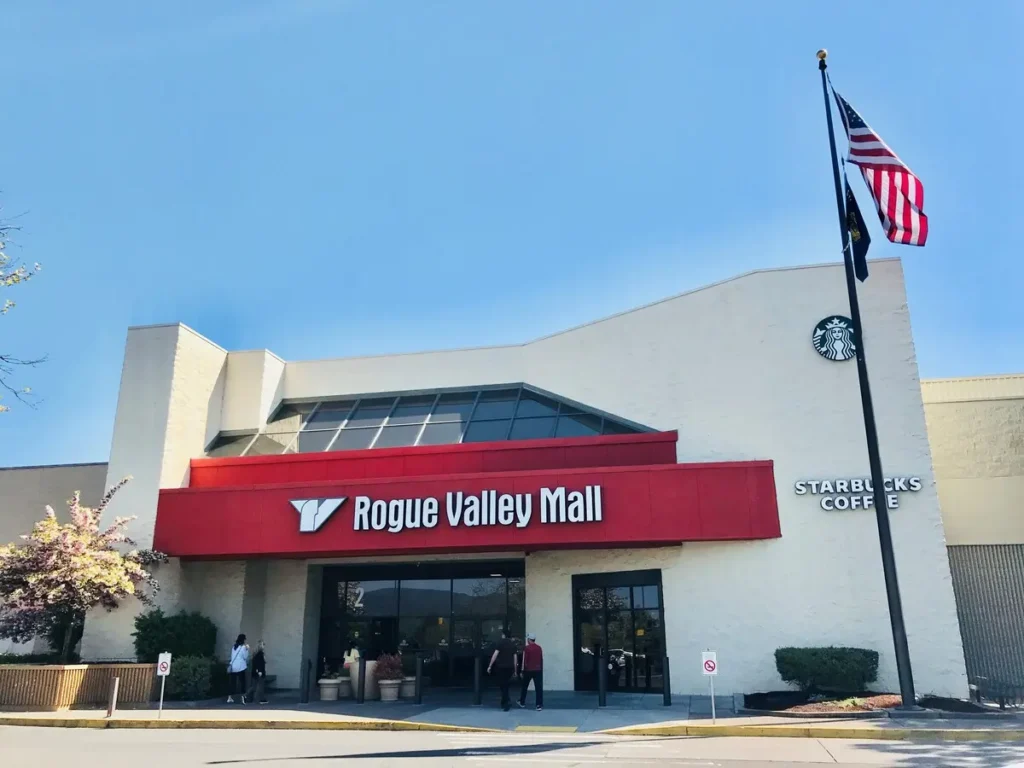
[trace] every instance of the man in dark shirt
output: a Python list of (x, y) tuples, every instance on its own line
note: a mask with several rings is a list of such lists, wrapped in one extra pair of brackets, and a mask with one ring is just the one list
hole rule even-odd
[(536, 637), (532, 632), (526, 635), (527, 644), (523, 651), (521, 692), (518, 703), (520, 708), (524, 708), (530, 680), (533, 680), (535, 688), (536, 708), (539, 711), (543, 709), (543, 655), (542, 648), (536, 642)]
[(517, 653), (516, 646), (509, 637), (509, 631), (503, 627), (501, 638), (493, 653), (488, 666), (488, 674), (492, 674), (492, 669), (496, 675), (501, 691), (501, 706), (504, 711), (509, 711), (511, 704), (509, 690), (511, 679), (518, 674)]

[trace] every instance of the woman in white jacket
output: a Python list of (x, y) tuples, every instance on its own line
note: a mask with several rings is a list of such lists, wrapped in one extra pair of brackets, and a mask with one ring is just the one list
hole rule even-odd
[(246, 672), (248, 668), (250, 653), (245, 634), (239, 634), (232, 649), (228, 669), (231, 685), (231, 695), (228, 696), (227, 703), (234, 703), (233, 693), (237, 692), (240, 696), (242, 705), (246, 703), (245, 695), (246, 687)]

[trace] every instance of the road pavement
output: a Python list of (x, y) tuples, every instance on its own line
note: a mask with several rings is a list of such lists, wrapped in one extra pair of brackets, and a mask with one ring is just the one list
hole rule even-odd
[(424, 768), (455, 766), (462, 768), (566, 768), (598, 766), (665, 768), (688, 766), (714, 768), (770, 768), (826, 766), (904, 766), (914, 768), (940, 766), (980, 768), (1024, 768), (1024, 743), (858, 741), (847, 739), (624, 737), (572, 733), (469, 733), (325, 731), (166, 730), (160, 731), (0, 727), (0, 752), (3, 766), (71, 766), (75, 768), (180, 768), (219, 766), (230, 768), (327, 768), (331, 766), (398, 766)]

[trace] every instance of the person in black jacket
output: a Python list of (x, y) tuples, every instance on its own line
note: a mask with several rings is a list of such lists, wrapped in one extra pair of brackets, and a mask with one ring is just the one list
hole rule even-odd
[(264, 641), (260, 640), (251, 665), (251, 686), (248, 697), (252, 701), (257, 701), (261, 704), (267, 704), (265, 689), (266, 681), (266, 670), (265, 647)]

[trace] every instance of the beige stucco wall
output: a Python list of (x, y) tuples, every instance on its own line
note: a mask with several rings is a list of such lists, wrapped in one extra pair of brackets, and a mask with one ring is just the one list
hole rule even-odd
[[(88, 506), (96, 506), (103, 495), (107, 469), (103, 463), (31, 467), (0, 468), (0, 544), (16, 543), (19, 537), (30, 532), (35, 523), (41, 519), (47, 506), (51, 506), (60, 521), (67, 521), (67, 502), (77, 490), (81, 492), (81, 501)], [(17, 644), (0, 638), (0, 653), (17, 652), (45, 651), (45, 641), (39, 640), (35, 643)]]
[(1024, 544), (1024, 374), (974, 378), (931, 380), (922, 382), (923, 400), (947, 543), (951, 545)]
[[(134, 478), (116, 497), (108, 509), (108, 516), (134, 516), (128, 532), (141, 548), (152, 546), (159, 488), (187, 486), (190, 458), (202, 455), (208, 442), (220, 431), (220, 416), (226, 377), (226, 351), (182, 324), (129, 329), (127, 340), (107, 476), (108, 485), (130, 475)], [(82, 656), (86, 659), (128, 659), (134, 657), (132, 637), (134, 618), (142, 606), (137, 603), (125, 603), (114, 612), (94, 611), (88, 615), (82, 643)], [(156, 574), (161, 587), (156, 603), (171, 612), (185, 606), (180, 563), (175, 560), (158, 568)]]
[(34, 524), (44, 516), (46, 506), (51, 506), (60, 520), (67, 520), (67, 502), (75, 491), (81, 491), (81, 501), (88, 506), (96, 506), (104, 494), (107, 465), (103, 463), (60, 465), (33, 467), (0, 468), (0, 544), (15, 542), (19, 536), (29, 533)]

